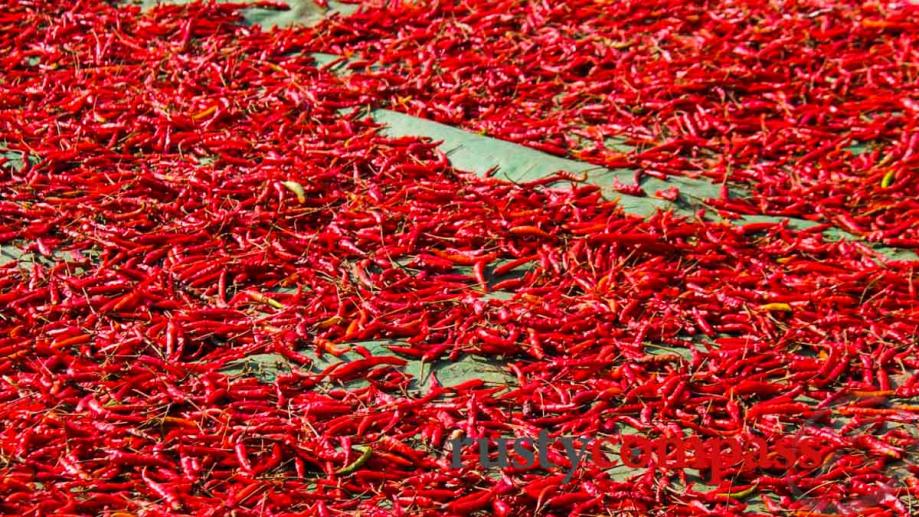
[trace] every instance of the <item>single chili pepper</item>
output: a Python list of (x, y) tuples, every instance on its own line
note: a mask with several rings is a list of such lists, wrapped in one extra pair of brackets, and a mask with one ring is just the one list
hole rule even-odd
[(465, 515), (482, 509), (489, 506), (495, 494), (489, 490), (480, 492), (476, 492), (457, 499), (451, 502), (447, 505), (447, 509), (451, 512)]

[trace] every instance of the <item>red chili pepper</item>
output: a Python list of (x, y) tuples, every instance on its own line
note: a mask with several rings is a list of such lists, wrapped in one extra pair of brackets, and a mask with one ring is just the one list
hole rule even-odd
[(450, 512), (463, 515), (469, 514), (487, 507), (491, 502), (494, 497), (494, 493), (489, 490), (480, 492), (476, 492), (459, 498), (449, 503), (447, 507)]

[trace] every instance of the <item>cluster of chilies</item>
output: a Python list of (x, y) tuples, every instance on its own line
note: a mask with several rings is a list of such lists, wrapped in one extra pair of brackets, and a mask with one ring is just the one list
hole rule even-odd
[[(36, 2), (8, 4), (0, 20), (0, 134), (5, 160), (0, 166), (0, 242), (5, 254), (24, 254), (0, 267), (0, 510), (18, 514), (405, 515), (666, 513), (683, 514), (766, 512), (905, 514), (919, 491), (911, 458), (917, 448), (919, 307), (915, 262), (885, 261), (861, 242), (824, 242), (819, 227), (799, 232), (774, 223), (731, 227), (659, 213), (647, 219), (626, 215), (594, 186), (574, 184), (562, 190), (482, 179), (453, 169), (433, 143), (416, 138), (386, 139), (361, 110), (391, 99), (314, 66), (307, 30), (267, 32), (241, 25), (234, 6), (204, 5), (159, 8), (150, 15), (102, 2)], [(478, 450), (462, 450), (463, 468), (453, 468), (445, 445), (461, 436), (477, 439), (541, 434), (607, 437), (636, 432), (651, 439), (682, 433), (776, 444), (797, 436), (827, 450), (823, 463), (772, 469), (723, 464), (719, 486), (704, 486), (705, 473), (657, 465), (624, 474), (591, 464), (571, 475), (533, 468), (477, 469)], [(422, 391), (403, 367), (410, 360), (440, 366), (471, 354), (502, 364), (513, 382), (500, 387), (475, 379), (450, 386), (433, 381)], [(293, 366), (270, 379), (227, 373), (227, 365), (258, 354), (273, 354)], [(319, 368), (316, 357), (346, 354), (359, 359)], [(359, 344), (380, 339), (393, 343), (387, 355)], [(552, 465), (566, 465), (564, 450), (549, 451)]]
[(486, 1), (458, 2), (383, 2), (345, 19), (332, 19), (319, 30), (322, 51), (351, 56), (357, 72), (350, 82), (358, 87), (384, 90), (393, 109), (472, 129), (553, 153), (612, 167), (629, 166), (651, 176), (699, 176), (749, 189), (749, 197), (712, 199), (711, 205), (735, 213), (793, 216), (823, 221), (863, 238), (902, 247), (919, 248), (919, 73), (919, 6), (912, 2), (753, 1), (737, 4), (720, 0), (687, 2), (670, 0), (608, 2), (580, 0), (562, 2)]

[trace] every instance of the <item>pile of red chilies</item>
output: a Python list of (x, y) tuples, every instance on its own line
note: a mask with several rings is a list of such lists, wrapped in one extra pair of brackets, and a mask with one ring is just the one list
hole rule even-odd
[(606, 2), (591, 0), (552, 2), (470, 0), (462, 2), (380, 2), (346, 19), (333, 19), (320, 28), (320, 50), (351, 56), (359, 73), (350, 81), (360, 88), (385, 92), (385, 102), (394, 109), (460, 126), (550, 152), (608, 166), (636, 168), (640, 175), (703, 177), (750, 190), (745, 200), (725, 195), (711, 205), (735, 213), (792, 216), (827, 222), (856, 236), (901, 247), (919, 248), (919, 6), (913, 2), (768, 2), (682, 1), (666, 0)]
[[(825, 242), (818, 228), (796, 232), (776, 223), (734, 226), (685, 220), (663, 212), (645, 220), (625, 214), (596, 187), (574, 184), (565, 190), (492, 181), (456, 171), (429, 140), (384, 138), (362, 110), (391, 103), (389, 95), (317, 68), (309, 56), (317, 40), (307, 29), (267, 32), (241, 25), (235, 6), (163, 7), (143, 16), (137, 8), (90, 2), (8, 2), (0, 16), (0, 146), (0, 243), (5, 253), (25, 253), (0, 267), (0, 511), (19, 514), (140, 515), (433, 515), (710, 514), (770, 513), (907, 515), (919, 492), (916, 476), (919, 306), (915, 261), (888, 262), (858, 241)], [(808, 437), (825, 445), (826, 461), (817, 467), (768, 470), (728, 466), (719, 485), (706, 486), (691, 472), (654, 465), (621, 477), (588, 463), (567, 484), (558, 470), (479, 468), (477, 449), (463, 450), (464, 468), (452, 469), (446, 443), (453, 437), (534, 436), (544, 429), (552, 435), (605, 436), (629, 431), (652, 437), (688, 432), (704, 437), (757, 436), (772, 444), (789, 436)], [(513, 383), (500, 387), (479, 380), (419, 390), (402, 367), (409, 360), (440, 366), (473, 354), (503, 365)], [(274, 354), (292, 365), (272, 379), (227, 373), (227, 366), (256, 354)], [(319, 368), (311, 357), (346, 353), (364, 356), (332, 368)], [(374, 355), (359, 343), (389, 341), (392, 355)], [(565, 465), (565, 451), (556, 446), (550, 460)]]

